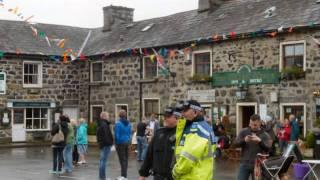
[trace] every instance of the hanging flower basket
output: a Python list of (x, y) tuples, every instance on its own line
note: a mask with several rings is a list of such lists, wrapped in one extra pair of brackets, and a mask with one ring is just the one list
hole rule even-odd
[(195, 75), (189, 78), (189, 80), (193, 82), (206, 83), (210, 82), (212, 81), (212, 77), (209, 75)]
[(291, 68), (286, 68), (282, 70), (281, 75), (282, 79), (287, 80), (295, 80), (305, 78), (305, 73), (303, 69), (298, 67), (289, 67)]

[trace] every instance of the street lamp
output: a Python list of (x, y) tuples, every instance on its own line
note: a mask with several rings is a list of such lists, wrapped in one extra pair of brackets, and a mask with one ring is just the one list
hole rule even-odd
[(237, 91), (236, 89), (236, 96), (237, 100), (244, 100), (246, 98), (248, 90), (247, 86), (245, 84), (240, 84), (238, 87)]

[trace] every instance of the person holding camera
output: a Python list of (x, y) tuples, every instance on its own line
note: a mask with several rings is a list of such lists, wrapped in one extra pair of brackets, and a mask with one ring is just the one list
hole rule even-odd
[(242, 130), (240, 132), (238, 136), (235, 141), (235, 146), (241, 148), (241, 153), (240, 166), (238, 176), (238, 180), (248, 180), (250, 176), (254, 179), (255, 179), (255, 175), (254, 171), (255, 163), (257, 156), (260, 153), (269, 153), (272, 143), (272, 141), (269, 135), (262, 129), (261, 128), (261, 120), (259, 115), (255, 114), (250, 117), (250, 120), (249, 127)]

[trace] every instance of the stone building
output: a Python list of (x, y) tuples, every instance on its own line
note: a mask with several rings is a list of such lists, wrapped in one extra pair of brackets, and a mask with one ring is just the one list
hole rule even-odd
[[(2, 130), (6, 132), (22, 132), (22, 135), (12, 133), (12, 139), (26, 135), (31, 140), (50, 130), (50, 125), (61, 112), (75, 118), (84, 117), (91, 122), (96, 120), (102, 110), (110, 111), (114, 120), (119, 109), (127, 109), (129, 120), (138, 121), (143, 116), (149, 117), (152, 112), (160, 113), (165, 106), (173, 104), (178, 100), (193, 98), (200, 101), (209, 117), (215, 120), (227, 114), (233, 127), (233, 134), (247, 126), (250, 115), (256, 112), (263, 117), (270, 115), (282, 119), (292, 113), (297, 115), (301, 128), (301, 134), (305, 135), (308, 129), (313, 127), (315, 120), (320, 117), (320, 103), (319, 94), (320, 77), (319, 26), (320, 4), (313, 0), (262, 0), (258, 1), (250, 0), (199, 0), (199, 9), (159, 18), (133, 22), (133, 9), (115, 6), (104, 7), (104, 28), (89, 29), (43, 24), (36, 25), (51, 36), (68, 36), (70, 48), (78, 52), (85, 43), (84, 54), (88, 57), (86, 61), (77, 60), (66, 64), (50, 60), (51, 55), (60, 56), (64, 51), (54, 46), (49, 47), (44, 39), (33, 37), (30, 28), (22, 22), (1, 21), (1, 32), (5, 32), (0, 38), (0, 49), (6, 53), (0, 62), (0, 67), (6, 75), (6, 92), (0, 96)], [(86, 37), (90, 37), (87, 42), (83, 43)], [(15, 52), (19, 47), (19, 54)], [(10, 122), (4, 122), (5, 118)]]

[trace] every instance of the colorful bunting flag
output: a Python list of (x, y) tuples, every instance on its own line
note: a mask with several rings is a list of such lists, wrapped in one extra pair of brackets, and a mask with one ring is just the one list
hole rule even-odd
[(60, 48), (64, 48), (65, 44), (65, 39), (61, 39), (57, 44), (58, 47)]
[(48, 36), (45, 36), (45, 38), (49, 47), (51, 47), (51, 44), (49, 39)]
[(283, 26), (282, 26), (278, 28), (278, 32), (283, 32)]
[(2, 51), (0, 51), (0, 58), (1, 60), (4, 56), (4, 52)]
[(30, 26), (31, 30), (32, 28), (33, 36), (37, 36), (38, 34), (38, 33), (37, 29), (32, 26)]
[(231, 32), (230, 35), (231, 38), (234, 39), (236, 38), (236, 33), (235, 32)]
[(27, 22), (35, 16), (33, 15), (29, 17), (24, 20), (26, 22)]
[(84, 54), (81, 54), (80, 57), (81, 62), (82, 61), (86, 60), (86, 58)]
[(213, 37), (214, 42), (215, 41), (219, 41), (219, 35), (217, 34), (216, 33)]
[(271, 37), (275, 37), (277, 34), (277, 32), (275, 31), (267, 34), (271, 36)]
[(292, 33), (293, 32), (293, 28), (291, 26), (288, 30), (289, 33)]
[(169, 53), (169, 57), (170, 59), (174, 59), (176, 55), (176, 51), (174, 50), (170, 50)]
[(45, 32), (39, 32), (39, 37), (44, 39), (46, 36)]

